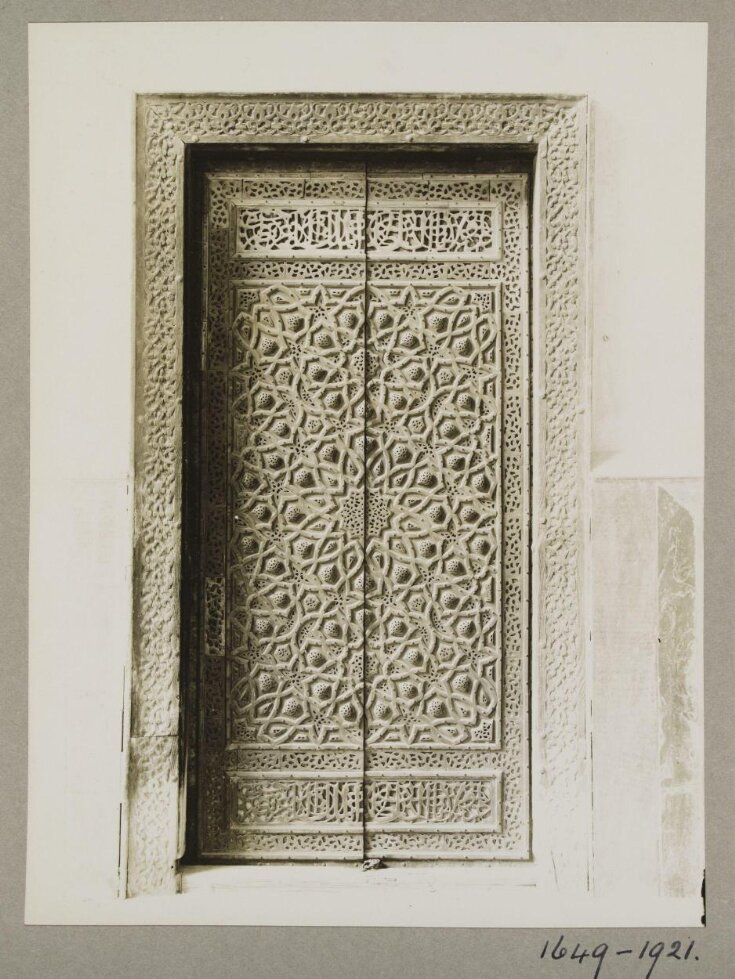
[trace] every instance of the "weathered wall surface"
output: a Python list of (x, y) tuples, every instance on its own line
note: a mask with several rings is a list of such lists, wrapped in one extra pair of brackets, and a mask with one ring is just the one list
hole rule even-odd
[(702, 484), (700, 480), (606, 479), (594, 481), (591, 531), (592, 599), (593, 882), (596, 893), (639, 892), (676, 896), (696, 896), (700, 891), (703, 867), (702, 761), (701, 536)]

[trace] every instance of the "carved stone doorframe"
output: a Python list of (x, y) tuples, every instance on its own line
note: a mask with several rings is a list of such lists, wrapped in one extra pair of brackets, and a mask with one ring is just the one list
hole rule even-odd
[(185, 148), (191, 143), (340, 145), (363, 144), (530, 146), (535, 150), (532, 273), (533, 399), (532, 614), (531, 637), (534, 851), (547, 854), (559, 889), (572, 890), (586, 887), (590, 815), (584, 586), (585, 508), (588, 451), (587, 280), (586, 236), (588, 205), (587, 141), (589, 108), (585, 97), (424, 95), (146, 96), (138, 98), (137, 165), (138, 228), (134, 487), (133, 645), (127, 747), (126, 809), (121, 832), (122, 894), (175, 892), (181, 840), (180, 703), (181, 634), (180, 629), (184, 219)]

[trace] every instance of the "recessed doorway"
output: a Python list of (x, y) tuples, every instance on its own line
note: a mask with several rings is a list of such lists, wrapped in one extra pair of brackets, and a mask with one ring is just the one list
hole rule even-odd
[(530, 484), (529, 347), (529, 158), (499, 153), (322, 153), (229, 152), (223, 160), (200, 153), (190, 181), (185, 369), (183, 627), (188, 658), (185, 680), (187, 763), (187, 858), (197, 862), (522, 859), (529, 857), (528, 658)]

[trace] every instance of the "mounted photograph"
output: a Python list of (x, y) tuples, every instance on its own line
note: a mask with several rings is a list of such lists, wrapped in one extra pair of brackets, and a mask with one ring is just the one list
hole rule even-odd
[[(36, 25), (30, 30), (32, 297), (31, 725), (27, 922), (54, 924), (256, 924), (491, 927), (701, 926), (704, 912), (702, 604), (705, 24), (180, 24)], [(241, 42), (253, 57), (245, 66), (235, 55)], [(327, 40), (335, 59), (314, 56)], [(51, 150), (68, 133), (61, 159)]]

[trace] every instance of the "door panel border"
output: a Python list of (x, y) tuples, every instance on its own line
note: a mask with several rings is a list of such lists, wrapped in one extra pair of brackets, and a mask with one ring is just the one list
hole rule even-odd
[(473, 152), (483, 149), (531, 154), (533, 171), (531, 321), (533, 354), (532, 547), (531, 671), (534, 678), (532, 720), (534, 852), (549, 855), (560, 888), (583, 889), (587, 883), (589, 839), (589, 730), (585, 628), (586, 463), (589, 443), (587, 262), (588, 186), (588, 103), (585, 97), (423, 95), (139, 96), (137, 110), (138, 227), (136, 360), (135, 511), (131, 709), (126, 725), (127, 801), (121, 836), (126, 895), (176, 891), (184, 845), (183, 818), (187, 763), (183, 745), (186, 674), (185, 649), (192, 624), (182, 615), (181, 585), (191, 570), (181, 549), (182, 522), (190, 519), (191, 501), (182, 498), (182, 468), (196, 451), (182, 435), (182, 401), (190, 394), (184, 366), (202, 355), (185, 331), (185, 255), (186, 177), (199, 149), (214, 145), (226, 152), (264, 152), (289, 146), (403, 148), (411, 154), (423, 150)]

